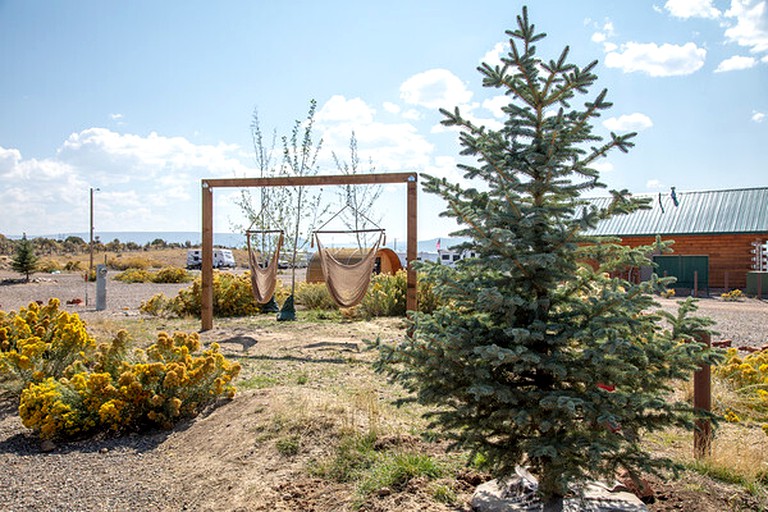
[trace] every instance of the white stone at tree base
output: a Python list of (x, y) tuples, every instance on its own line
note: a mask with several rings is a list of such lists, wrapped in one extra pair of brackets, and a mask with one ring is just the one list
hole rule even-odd
[[(530, 500), (520, 499), (521, 490), (529, 496), (532, 490), (529, 482), (519, 476), (515, 476), (508, 479), (503, 483), (498, 479), (487, 482), (479, 486), (473, 496), (471, 503), (473, 510), (480, 512), (538, 512), (543, 510), (543, 505), (540, 500)], [(596, 482), (585, 485), (582, 492), (583, 496), (566, 497), (563, 501), (563, 512), (647, 512), (647, 507), (638, 497), (631, 493), (623, 491), (611, 492), (607, 486), (601, 483)]]

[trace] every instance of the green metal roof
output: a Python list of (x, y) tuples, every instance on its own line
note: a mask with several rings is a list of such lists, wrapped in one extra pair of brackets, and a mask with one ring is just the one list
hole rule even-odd
[[(762, 188), (687, 192), (675, 191), (677, 206), (670, 191), (654, 195), (638, 195), (634, 197), (648, 197), (652, 199), (649, 210), (641, 210), (628, 215), (617, 215), (598, 224), (597, 228), (587, 233), (592, 235), (615, 236), (638, 236), (741, 233), (768, 233), (768, 187)], [(611, 197), (589, 198), (590, 203), (599, 208), (609, 206)]]

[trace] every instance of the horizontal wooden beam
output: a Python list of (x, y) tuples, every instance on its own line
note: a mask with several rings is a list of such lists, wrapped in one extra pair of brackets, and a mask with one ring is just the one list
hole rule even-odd
[(397, 173), (354, 174), (344, 175), (329, 175), (251, 178), (238, 178), (206, 179), (202, 180), (203, 188), (221, 188), (289, 186), (320, 186), (378, 184), (391, 183), (415, 182), (418, 176), (415, 172)]

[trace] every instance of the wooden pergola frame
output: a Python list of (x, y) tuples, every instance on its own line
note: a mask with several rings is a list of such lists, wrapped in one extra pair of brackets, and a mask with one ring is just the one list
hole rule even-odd
[(417, 278), (413, 263), (417, 258), (417, 174), (412, 172), (354, 175), (250, 178), (214, 179), (203, 179), (201, 183), (202, 187), (202, 265), (201, 331), (213, 329), (213, 188), (242, 188), (265, 187), (354, 185), (372, 184), (407, 183), (407, 276), (406, 305), (407, 311), (415, 311), (417, 307)]

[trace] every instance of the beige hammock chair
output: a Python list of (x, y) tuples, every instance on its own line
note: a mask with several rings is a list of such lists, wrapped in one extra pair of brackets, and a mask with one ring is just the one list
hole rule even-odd
[[(319, 259), (327, 287), (331, 295), (337, 304), (342, 307), (351, 307), (360, 303), (363, 299), (370, 283), (380, 245), (385, 241), (385, 234), (383, 229), (356, 230), (351, 233), (369, 232), (379, 232), (379, 236), (373, 246), (367, 249), (360, 260), (353, 263), (344, 263), (335, 258), (331, 251), (321, 245), (319, 233), (341, 233), (337, 231), (314, 231), (314, 241), (317, 245)], [(343, 233), (350, 233), (348, 230)]]
[[(284, 238), (284, 234), (282, 230), (263, 230), (255, 231), (247, 230), (246, 233), (252, 291), (254, 298), (259, 304), (266, 304), (273, 298), (277, 283), (278, 262), (280, 251)], [(266, 266), (262, 267), (262, 265), (251, 246), (251, 235), (256, 234), (273, 234), (279, 233), (278, 240), (271, 259)]]

